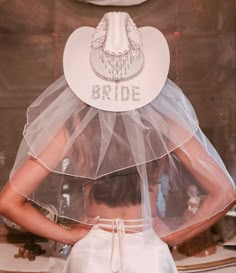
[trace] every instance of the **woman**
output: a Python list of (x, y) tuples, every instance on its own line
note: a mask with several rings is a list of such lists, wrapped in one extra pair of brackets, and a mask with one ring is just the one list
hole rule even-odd
[[(0, 196), (0, 213), (35, 234), (60, 242), (74, 246), (64, 268), (64, 272), (90, 272), (95, 270), (100, 272), (176, 272), (175, 266), (165, 242), (170, 245), (176, 245), (208, 228), (235, 204), (235, 191), (233, 183), (219, 156), (199, 128), (197, 119), (191, 105), (178, 87), (167, 79), (169, 63), (169, 53), (167, 44), (162, 34), (152, 27), (137, 28), (127, 13), (113, 13), (105, 15), (95, 30), (88, 27), (80, 28), (72, 34), (67, 43), (64, 55), (64, 76), (59, 79), (42, 94), (28, 109), (23, 141), (19, 150), (10, 180)], [(59, 215), (79, 223), (70, 227), (57, 225), (44, 217), (28, 203), (28, 198), (39, 204), (47, 202), (56, 206)], [(186, 187), (193, 184), (197, 187), (204, 200), (190, 218), (184, 218), (187, 207)], [(158, 198), (162, 192), (160, 185), (164, 183), (170, 189), (165, 200), (166, 206), (165, 212), (160, 213)], [(68, 189), (66, 210), (63, 204), (64, 189)], [(167, 181), (163, 182), (163, 177), (167, 177)]]

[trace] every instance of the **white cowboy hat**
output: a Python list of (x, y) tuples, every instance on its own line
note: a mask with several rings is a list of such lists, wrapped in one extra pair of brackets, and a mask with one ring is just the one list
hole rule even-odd
[(148, 26), (137, 28), (128, 14), (124, 12), (110, 12), (105, 14), (96, 29), (89, 27), (83, 27), (79, 28), (72, 33), (67, 42), (65, 47), (63, 61), (64, 72), (67, 83), (73, 92), (84, 102), (89, 105), (99, 109), (118, 112), (132, 110), (139, 108), (149, 103), (156, 98), (163, 87), (166, 81), (169, 69), (170, 58), (168, 45), (165, 38), (161, 32), (155, 28)]
[(148, 0), (78, 0), (80, 1), (102, 6), (128, 6), (137, 5), (142, 3)]

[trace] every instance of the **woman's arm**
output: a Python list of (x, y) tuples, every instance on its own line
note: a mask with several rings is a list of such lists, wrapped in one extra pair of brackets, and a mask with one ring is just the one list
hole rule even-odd
[[(90, 229), (80, 225), (81, 228), (75, 228), (68, 230), (52, 222), (44, 216), (27, 201), (27, 197), (31, 195), (40, 184), (48, 175), (50, 171), (40, 163), (38, 159), (31, 157), (29, 157), (23, 165), (17, 170), (0, 195), (0, 214), (1, 214), (27, 230), (40, 236), (68, 244), (73, 244), (84, 236)], [(67, 134), (66, 130), (62, 129), (39, 157), (48, 163), (52, 169), (61, 159), (61, 152), (66, 143)], [(61, 150), (57, 148), (61, 146)]]
[(84, 236), (89, 230), (85, 228), (79, 228), (68, 230), (62, 227), (57, 224), (52, 222), (44, 216), (27, 201), (26, 197), (23, 196), (14, 189), (13, 186), (16, 180), (17, 185), (24, 184), (24, 188), (28, 183), (30, 189), (32, 184), (34, 184), (34, 188), (38, 184), (48, 175), (49, 171), (40, 165), (37, 161), (30, 158), (25, 163), (17, 172), (12, 178), (10, 182), (6, 186), (0, 195), (0, 214), (10, 219), (27, 230), (37, 235), (68, 244), (73, 244)]
[(233, 206), (236, 202), (233, 202), (230, 204), (225, 209), (209, 218), (196, 223), (186, 227), (184, 227), (175, 232), (171, 231), (170, 229), (165, 231), (168, 235), (161, 237), (161, 239), (171, 246), (176, 246), (192, 238), (198, 234), (206, 230), (210, 227), (217, 221), (224, 216), (227, 211), (231, 208), (233, 207)]
[(211, 226), (218, 220), (225, 215), (226, 212), (236, 204), (236, 195), (235, 188), (229, 177), (207, 152), (199, 141), (194, 136), (179, 148), (174, 151), (175, 154), (183, 164), (192, 174), (207, 193), (207, 196), (198, 210), (189, 220), (187, 220), (179, 230), (169, 235), (163, 237), (162, 239), (171, 245), (176, 245), (195, 236), (199, 233), (207, 229)]

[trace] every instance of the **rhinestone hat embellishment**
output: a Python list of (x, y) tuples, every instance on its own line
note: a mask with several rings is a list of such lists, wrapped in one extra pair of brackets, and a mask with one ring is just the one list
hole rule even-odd
[[(144, 65), (144, 56), (140, 46), (141, 44), (141, 36), (137, 28), (128, 14), (126, 17), (125, 22), (125, 27), (127, 35), (128, 41), (128, 49), (117, 53), (105, 50), (105, 44), (107, 35), (108, 27), (108, 14), (106, 14), (103, 19), (99, 24), (96, 29), (93, 36), (93, 41), (91, 47), (90, 62), (93, 72), (99, 77), (104, 80), (118, 83), (119, 82), (123, 82), (134, 78), (142, 72)], [(97, 58), (101, 64), (99, 69), (95, 65), (94, 60)], [(137, 63), (139, 68), (132, 72), (134, 69), (133, 64), (137, 68)], [(102, 70), (106, 72), (103, 75), (101, 72)]]

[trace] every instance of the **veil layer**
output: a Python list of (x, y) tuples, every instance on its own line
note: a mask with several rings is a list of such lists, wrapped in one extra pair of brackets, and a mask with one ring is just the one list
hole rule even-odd
[[(29, 158), (33, 158), (46, 169), (51, 171), (41, 184), (32, 181), (32, 185), (19, 183), (15, 180), (11, 182), (12, 187), (18, 192), (41, 206), (54, 206), (58, 216), (81, 222), (86, 218), (86, 202), (83, 191), (84, 184), (89, 183), (94, 184), (104, 182), (107, 178), (112, 177), (111, 182), (122, 181), (123, 177), (127, 175), (137, 175), (139, 186), (135, 188), (134, 183), (127, 182), (125, 194), (135, 190), (140, 191), (140, 202), (142, 209), (142, 219), (146, 226), (152, 226), (157, 234), (161, 237), (171, 234), (175, 231), (207, 219), (229, 205), (234, 197), (234, 192), (229, 193), (228, 189), (232, 189), (233, 182), (220, 157), (201, 130), (195, 113), (190, 103), (181, 90), (171, 81), (167, 80), (161, 92), (153, 102), (139, 109), (125, 112), (112, 112), (99, 110), (87, 105), (74, 95), (62, 76), (41, 94), (27, 110), (27, 123), (24, 128), (22, 140), (11, 175), (11, 179)], [(211, 206), (204, 208), (204, 203), (207, 198), (212, 198)], [(213, 199), (216, 191), (221, 192), (221, 198)], [(146, 232), (149, 240), (151, 232)], [(117, 202), (109, 207), (116, 207)]]

